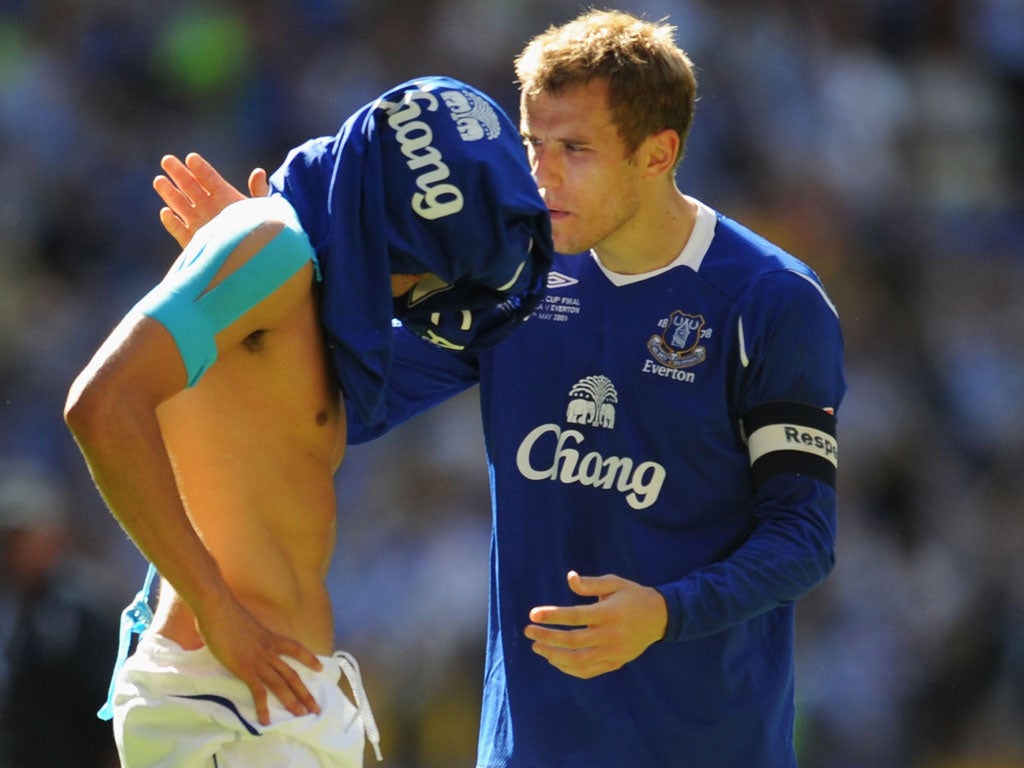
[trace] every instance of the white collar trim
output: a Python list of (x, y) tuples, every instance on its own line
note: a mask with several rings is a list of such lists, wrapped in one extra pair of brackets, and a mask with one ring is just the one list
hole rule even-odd
[(717, 218), (716, 212), (704, 203), (686, 195), (685, 198), (698, 206), (698, 215), (692, 232), (687, 242), (677, 257), (667, 265), (648, 272), (637, 274), (622, 274), (611, 271), (604, 266), (592, 249), (589, 253), (608, 279), (616, 286), (622, 286), (642, 281), (659, 275), (680, 266), (687, 266), (694, 270), (698, 271), (714, 237)]

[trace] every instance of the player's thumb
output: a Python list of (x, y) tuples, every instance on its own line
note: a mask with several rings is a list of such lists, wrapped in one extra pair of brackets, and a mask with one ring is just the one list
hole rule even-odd
[(270, 192), (270, 187), (265, 169), (257, 167), (252, 170), (248, 179), (248, 184), (250, 195), (255, 198), (268, 196)]
[(582, 576), (575, 571), (570, 571), (567, 575), (567, 581), (570, 588), (576, 595), (594, 597), (603, 597), (617, 590), (621, 582), (619, 577), (612, 575), (594, 576)]

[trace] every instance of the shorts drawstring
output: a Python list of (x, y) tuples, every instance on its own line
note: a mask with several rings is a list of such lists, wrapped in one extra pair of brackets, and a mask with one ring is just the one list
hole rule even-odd
[(143, 586), (129, 605), (121, 613), (119, 636), (119, 645), (106, 700), (96, 714), (99, 719), (109, 721), (113, 716), (113, 703), (118, 675), (129, 655), (132, 634), (141, 634), (151, 625), (153, 613), (149, 603), (152, 585), (157, 572), (153, 565), (149, 563)]
[(382, 761), (382, 754), (380, 748), (380, 734), (363, 685), (358, 663), (352, 655), (344, 651), (337, 651), (332, 655), (338, 660), (339, 665), (351, 688), (359, 715), (364, 727), (364, 732), (374, 751), (377, 761)]

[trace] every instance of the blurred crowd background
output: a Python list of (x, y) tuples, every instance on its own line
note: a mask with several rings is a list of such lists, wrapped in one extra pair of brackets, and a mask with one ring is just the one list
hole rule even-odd
[[(840, 532), (835, 572), (798, 609), (798, 742), (804, 768), (1008, 768), (1024, 766), (1024, 112), (1024, 4), (1019, 0), (624, 0), (616, 7), (671, 21), (699, 70), (701, 99), (679, 182), (682, 189), (772, 238), (817, 269), (839, 307), (845, 331), (849, 394), (841, 410)], [(582, 9), (568, 0), (177, 0), (0, 0), (0, 704), (0, 768), (111, 766), (108, 727), (91, 716), (105, 695), (120, 610), (140, 586), (146, 565), (106, 511), (60, 416), (68, 384), (120, 316), (163, 274), (177, 250), (157, 221), (159, 202), (150, 185), (162, 154), (201, 151), (240, 187), (254, 164), (273, 169), (302, 139), (335, 132), (345, 116), (391, 85), (422, 73), (455, 75), (493, 94), (516, 117), (512, 59), (528, 38)], [(329, 578), (337, 603), (338, 645), (356, 653), (379, 721), (388, 768), (473, 766), (486, 620), (489, 501), (476, 395), (472, 391), (375, 443), (352, 448), (338, 476), (340, 515), (336, 563)]]

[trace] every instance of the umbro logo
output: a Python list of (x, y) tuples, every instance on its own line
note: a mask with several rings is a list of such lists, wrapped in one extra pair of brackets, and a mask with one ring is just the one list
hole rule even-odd
[(550, 289), (565, 288), (579, 283), (578, 279), (565, 275), (556, 271), (550, 271), (547, 276), (546, 287)]

